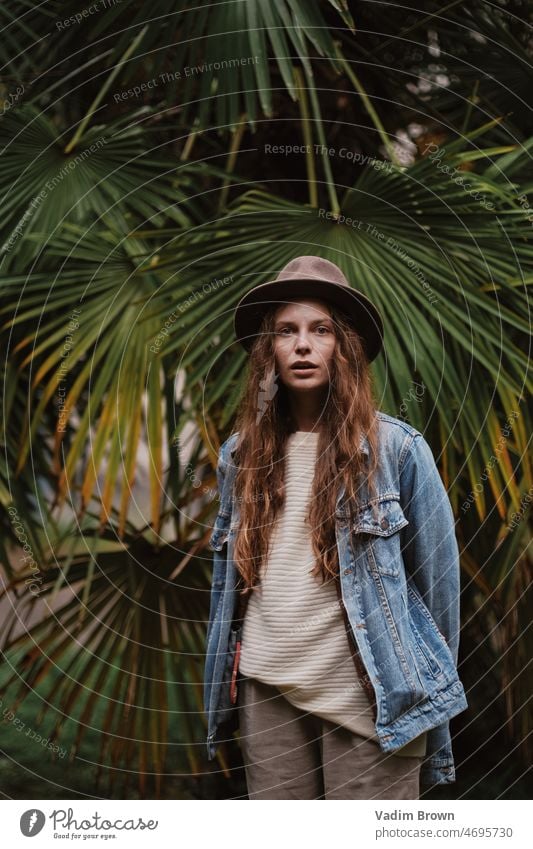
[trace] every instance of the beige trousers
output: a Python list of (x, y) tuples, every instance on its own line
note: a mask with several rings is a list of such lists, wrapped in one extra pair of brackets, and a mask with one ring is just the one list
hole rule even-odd
[(363, 799), (418, 799), (420, 767), (424, 758), (403, 756), (382, 752), (378, 744), (316, 715), (301, 711), (290, 703), (278, 689), (252, 678), (244, 677), (239, 682), (238, 709), (239, 713), (240, 745), (243, 757), (249, 799), (335, 799), (340, 800)]

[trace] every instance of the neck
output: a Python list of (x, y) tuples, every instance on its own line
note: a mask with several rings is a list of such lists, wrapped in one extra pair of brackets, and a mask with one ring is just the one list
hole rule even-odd
[(295, 429), (299, 431), (305, 431), (320, 430), (321, 426), (320, 422), (323, 417), (325, 402), (325, 397), (323, 392), (311, 392), (303, 394), (290, 394), (288, 400), (289, 408)]

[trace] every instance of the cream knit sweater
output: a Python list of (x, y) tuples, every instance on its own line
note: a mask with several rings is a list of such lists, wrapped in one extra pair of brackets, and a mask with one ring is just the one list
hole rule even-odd
[[(323, 585), (310, 575), (315, 559), (312, 551), (309, 525), (306, 521), (316, 459), (318, 432), (295, 431), (288, 438), (285, 465), (286, 501), (272, 531), (271, 552), (258, 590), (253, 592), (249, 600), (244, 621), (239, 669), (242, 674), (278, 688), (291, 703), (300, 709), (319, 715), (360, 735), (378, 742), (368, 698), (357, 677), (334, 582), (330, 580)], [(401, 748), (396, 754), (421, 756), (425, 754), (426, 737), (424, 733)]]

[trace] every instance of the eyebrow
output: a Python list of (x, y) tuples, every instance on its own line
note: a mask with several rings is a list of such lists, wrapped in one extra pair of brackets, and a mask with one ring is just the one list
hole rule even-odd
[[(332, 319), (329, 317), (322, 318), (316, 319), (310, 322), (310, 326), (317, 324), (323, 324), (328, 322), (332, 323)], [(288, 320), (277, 320), (275, 324), (275, 328), (281, 325), (285, 326), (286, 325), (296, 326), (296, 322)]]

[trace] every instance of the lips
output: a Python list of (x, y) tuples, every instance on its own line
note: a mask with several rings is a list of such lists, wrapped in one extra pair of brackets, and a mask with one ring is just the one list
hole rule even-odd
[(317, 366), (310, 362), (303, 361), (301, 362), (296, 362), (291, 366), (291, 370), (296, 371), (311, 371), (317, 368)]

